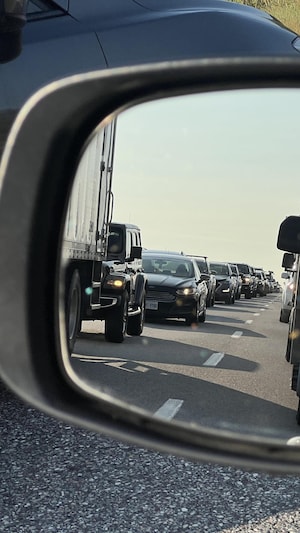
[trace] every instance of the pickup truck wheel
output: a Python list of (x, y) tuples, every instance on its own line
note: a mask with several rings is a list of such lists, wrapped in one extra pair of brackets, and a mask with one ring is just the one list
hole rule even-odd
[(112, 342), (119, 343), (123, 342), (126, 334), (128, 317), (128, 294), (126, 290), (121, 298), (121, 302), (119, 306), (109, 312), (107, 317), (105, 321), (105, 337), (107, 341)]
[(66, 315), (67, 335), (69, 351), (72, 352), (75, 344), (76, 338), (79, 332), (80, 319), (81, 299), (81, 291), (80, 276), (78, 270), (74, 270), (67, 293), (66, 311)]
[(127, 328), (127, 334), (133, 336), (137, 336), (141, 335), (143, 330), (145, 317), (145, 295), (142, 300), (141, 306), (141, 310), (140, 314), (130, 317), (128, 317)]
[(280, 314), (279, 321), (284, 323), (288, 323), (289, 322), (290, 310), (282, 309), (281, 308)]

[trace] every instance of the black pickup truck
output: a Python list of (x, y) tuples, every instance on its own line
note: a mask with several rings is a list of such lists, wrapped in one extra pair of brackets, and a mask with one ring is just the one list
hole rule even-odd
[(145, 310), (146, 283), (147, 281), (142, 269), (142, 258), (141, 233), (139, 227), (133, 224), (115, 223), (111, 223), (109, 227), (109, 231), (107, 251), (107, 259), (103, 264), (102, 296), (107, 300), (110, 296), (114, 304), (110, 307), (104, 307), (96, 312), (97, 318), (105, 320), (105, 335), (107, 341), (114, 342), (122, 342), (126, 334), (139, 336), (143, 330)]

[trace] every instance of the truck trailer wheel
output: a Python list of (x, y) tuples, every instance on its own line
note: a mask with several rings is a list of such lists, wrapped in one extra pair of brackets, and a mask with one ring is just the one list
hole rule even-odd
[(145, 313), (145, 296), (144, 296), (140, 307), (141, 309), (141, 313), (128, 318), (127, 327), (127, 331), (128, 335), (134, 336), (138, 336), (142, 334), (143, 329), (144, 325)]
[(128, 317), (128, 294), (126, 290), (121, 298), (121, 302), (119, 306), (113, 309), (109, 312), (107, 317), (105, 321), (105, 337), (107, 341), (112, 342), (119, 343), (123, 342), (126, 334)]
[(71, 352), (73, 351), (75, 343), (79, 330), (80, 319), (81, 299), (81, 289), (80, 278), (78, 270), (74, 270), (71, 279), (67, 293), (66, 315), (67, 335), (69, 350)]

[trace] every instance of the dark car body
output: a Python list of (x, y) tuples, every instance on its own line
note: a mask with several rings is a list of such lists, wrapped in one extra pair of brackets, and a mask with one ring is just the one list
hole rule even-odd
[(62, 77), (94, 70), (159, 61), (210, 57), (257, 56), (299, 56), (298, 36), (265, 12), (251, 7), (221, 0), (114, 0), (59, 0), (55, 2), (46, 0), (29, 0), (27, 6), (27, 20), (22, 30), (21, 44), (18, 57), (12, 60), (9, 52), (6, 58), (1, 46), (1, 66), (0, 107), (1, 113), (0, 152), (16, 113), (27, 99), (39, 88)]
[(266, 276), (263, 270), (264, 269), (254, 269), (255, 275), (257, 279), (257, 294), (260, 296), (265, 296), (268, 294), (269, 290), (269, 284), (267, 283)]
[(215, 275), (211, 271), (209, 262), (206, 256), (190, 256), (195, 260), (200, 271), (201, 275), (201, 279), (206, 282), (208, 291), (207, 296), (207, 307), (213, 306), (215, 301), (216, 279)]
[(201, 280), (201, 275), (196, 263), (193, 259), (183, 255), (144, 251), (142, 257), (143, 268), (147, 278), (146, 311), (146, 317), (161, 318), (184, 318), (188, 325), (199, 321), (204, 323), (206, 316), (206, 307), (207, 287), (205, 281)]
[(236, 286), (235, 289), (235, 299), (240, 299), (241, 295), (242, 285), (242, 278), (240, 274), (239, 270), (236, 264), (230, 263), (230, 265), (232, 272), (235, 277)]
[(241, 275), (242, 279), (242, 287), (241, 294), (244, 294), (245, 298), (249, 299), (255, 296), (256, 296), (257, 286), (257, 280), (256, 280), (253, 267), (248, 264), (244, 263), (235, 263), (237, 266)]
[(235, 292), (236, 282), (230, 264), (225, 262), (216, 262), (214, 261), (210, 263), (211, 271), (215, 274), (217, 283), (215, 294), (216, 301), (222, 301), (228, 304), (233, 304), (235, 301)]

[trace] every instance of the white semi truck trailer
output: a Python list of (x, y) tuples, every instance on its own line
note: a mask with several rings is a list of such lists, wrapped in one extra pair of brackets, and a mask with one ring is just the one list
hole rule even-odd
[[(83, 320), (105, 320), (105, 339), (112, 342), (123, 342), (126, 333), (133, 335), (140, 335), (143, 329), (146, 285), (146, 278), (143, 273), (141, 259), (142, 250), (140, 230), (137, 226), (129, 224), (112, 224), (113, 205), (112, 182), (116, 123), (112, 122), (103, 129), (97, 132), (89, 143), (81, 159), (76, 173), (67, 211), (65, 223), (62, 255), (64, 278), (66, 323), (69, 348), (72, 351)], [(118, 247), (110, 245), (117, 236)]]

